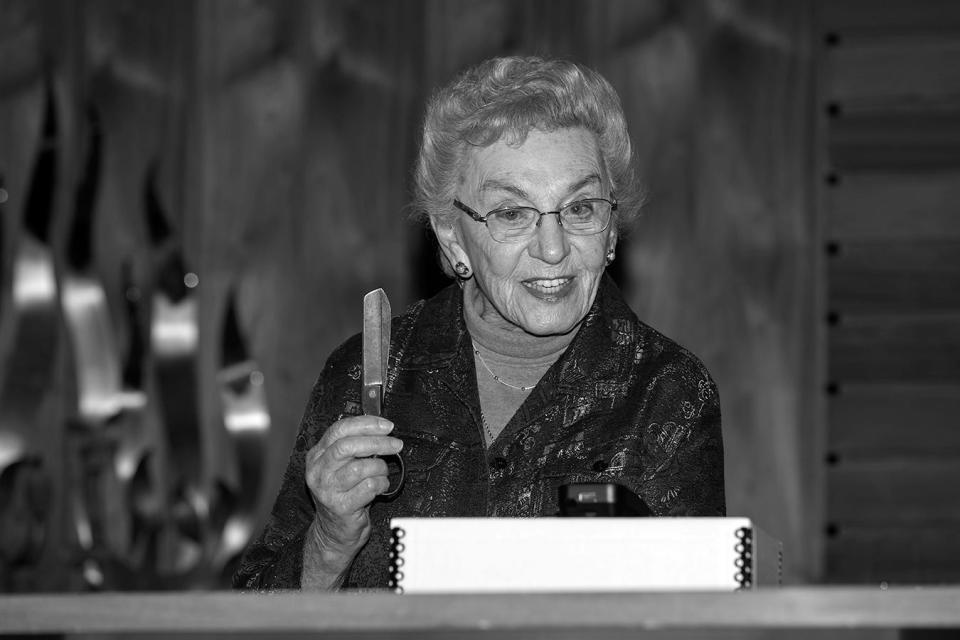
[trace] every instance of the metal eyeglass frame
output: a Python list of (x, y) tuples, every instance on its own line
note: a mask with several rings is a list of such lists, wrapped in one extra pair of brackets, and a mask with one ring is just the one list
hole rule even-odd
[(530, 236), (518, 236), (516, 241), (504, 240), (498, 240), (493, 234), (487, 222), (489, 216), (498, 212), (516, 209), (526, 209), (536, 211), (539, 216), (536, 223), (532, 228), (536, 228), (540, 226), (543, 216), (550, 215), (557, 215), (559, 225), (563, 228), (562, 210), (578, 203), (598, 201), (603, 201), (611, 206), (611, 215), (604, 226), (596, 231), (588, 233), (577, 233), (564, 229), (568, 234), (584, 236), (595, 235), (602, 232), (609, 227), (613, 212), (617, 211), (618, 203), (615, 199), (611, 200), (604, 198), (585, 198), (568, 203), (558, 210), (553, 211), (541, 212), (534, 207), (526, 206), (519, 206), (503, 207), (489, 211), (486, 215), (482, 215), (455, 197), (452, 204), (476, 221), (484, 224), (495, 241), (503, 243), (509, 243), (523, 240)]

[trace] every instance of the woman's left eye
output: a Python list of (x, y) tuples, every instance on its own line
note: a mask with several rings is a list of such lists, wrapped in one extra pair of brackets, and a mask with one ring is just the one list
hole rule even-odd
[(583, 216), (593, 214), (593, 203), (588, 201), (577, 201), (567, 206), (566, 208), (569, 214), (577, 216)]

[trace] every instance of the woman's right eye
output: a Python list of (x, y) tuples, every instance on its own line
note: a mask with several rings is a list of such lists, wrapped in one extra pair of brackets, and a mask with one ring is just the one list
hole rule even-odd
[(524, 219), (524, 209), (504, 209), (497, 212), (496, 214), (500, 221), (507, 223), (516, 223)]

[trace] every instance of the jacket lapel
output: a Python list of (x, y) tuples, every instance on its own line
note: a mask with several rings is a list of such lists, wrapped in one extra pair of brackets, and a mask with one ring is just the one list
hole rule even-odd
[(425, 303), (407, 348), (408, 357), (398, 363), (401, 373), (407, 372), (419, 378), (432, 395), (430, 400), (448, 406), (460, 405), (467, 413), (472, 423), (468, 433), (450, 435), (458, 440), (472, 441), (480, 437), (482, 421), (472, 352), (463, 317), (462, 290), (455, 285), (451, 285)]

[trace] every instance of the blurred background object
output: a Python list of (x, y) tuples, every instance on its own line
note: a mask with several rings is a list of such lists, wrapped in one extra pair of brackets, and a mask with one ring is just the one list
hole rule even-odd
[(723, 403), (728, 512), (750, 517), (785, 544), (785, 582), (924, 583), (960, 580), (960, 558), (949, 545), (960, 531), (960, 217), (960, 4), (946, 0), (828, 0), (790, 3), (761, 0), (214, 0), (170, 3), (159, 0), (0, 0), (0, 587), (2, 591), (223, 588), (237, 554), (263, 523), (278, 487), (309, 389), (331, 349), (360, 328), (359, 302), (364, 292), (382, 286), (398, 310), (444, 286), (428, 232), (408, 221), (409, 179), (423, 105), (431, 89), (464, 66), (498, 54), (537, 53), (570, 57), (600, 70), (620, 91), (649, 191), (644, 215), (620, 245), (613, 273), (639, 317), (698, 353), (716, 378)]

